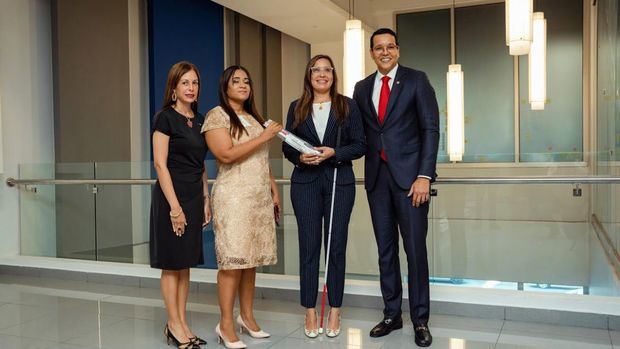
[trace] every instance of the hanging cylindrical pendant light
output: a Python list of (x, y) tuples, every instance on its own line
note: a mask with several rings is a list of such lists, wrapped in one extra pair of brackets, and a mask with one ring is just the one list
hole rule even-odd
[(532, 110), (544, 110), (546, 95), (546, 20), (543, 12), (537, 12), (533, 14), (533, 40), (530, 52), (528, 57), (529, 85), (529, 101)]
[(365, 55), (364, 50), (364, 34), (361, 21), (353, 19), (353, 15), (350, 5), (349, 9), (350, 15), (350, 19), (346, 21), (344, 35), (344, 50), (343, 65), (344, 69), (343, 76), (343, 83), (344, 95), (352, 97), (355, 85), (359, 81), (363, 79), (365, 72), (364, 59)]
[(454, 17), (454, 0), (451, 12), (451, 60), (452, 64), (448, 66), (447, 79), (447, 150), (450, 161), (462, 161), (462, 157), (464, 153), (464, 75), (460, 64), (455, 64), (456, 59), (455, 24)]
[(505, 7), (506, 35), (506, 44), (509, 48), (510, 55), (523, 55), (529, 53), (532, 40), (532, 22), (533, 0), (505, 0)]
[(464, 152), (464, 76), (460, 64), (450, 64), (447, 76), (447, 136), (448, 154), (451, 161), (462, 161), (462, 157)]

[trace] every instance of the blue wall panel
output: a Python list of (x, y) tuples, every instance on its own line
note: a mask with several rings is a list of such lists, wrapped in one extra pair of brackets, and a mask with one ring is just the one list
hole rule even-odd
[(199, 102), (199, 112), (204, 113), (218, 104), (217, 99), (217, 87), (219, 76), (223, 70), (224, 56), (223, 7), (210, 1), (184, 0), (150, 0), (148, 4), (149, 24), (149, 67), (150, 89), (150, 118), (161, 108), (168, 71), (173, 64), (182, 60), (187, 60), (195, 64), (200, 71), (202, 83)]

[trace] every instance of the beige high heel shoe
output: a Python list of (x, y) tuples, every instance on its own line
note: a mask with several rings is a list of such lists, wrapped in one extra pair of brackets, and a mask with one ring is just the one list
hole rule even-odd
[(221, 332), (220, 328), (220, 324), (218, 323), (215, 329), (215, 331), (218, 337), (218, 343), (222, 344), (223, 343), (226, 348), (233, 349), (241, 349), (248, 348), (246, 344), (240, 340), (239, 340), (235, 342), (230, 342), (223, 338)]
[(319, 333), (319, 331), (318, 326), (319, 328), (318, 319), (318, 315), (316, 315), (317, 319), (317, 328), (315, 329), (310, 330), (305, 327), (306, 325), (307, 314), (304, 317), (304, 331), (305, 335), (309, 338), (314, 338), (318, 337)]
[(244, 328), (252, 338), (266, 338), (270, 337), (270, 334), (262, 330), (256, 331), (251, 330), (244, 322), (241, 316), (242, 315), (238, 315), (236, 321), (239, 326), (239, 331), (242, 335)]
[[(341, 319), (341, 314), (339, 314), (338, 317), (338, 321), (339, 327), (336, 329), (330, 329), (328, 326), (326, 329), (326, 336), (330, 338), (332, 338), (336, 337), (340, 334), (341, 330), (341, 325), (340, 327)], [(331, 309), (329, 313), (328, 312), (327, 322), (329, 325), (330, 314), (331, 316)]]

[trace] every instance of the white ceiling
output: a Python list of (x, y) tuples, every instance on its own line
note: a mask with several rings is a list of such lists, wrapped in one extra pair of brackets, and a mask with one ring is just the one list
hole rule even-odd
[[(212, 0), (215, 2), (308, 43), (313, 44), (338, 41), (342, 41), (345, 22), (349, 16), (349, 0)], [(354, 0), (355, 17), (363, 21), (367, 30), (371, 32), (380, 27), (394, 27), (393, 18), (395, 12), (403, 12), (444, 7), (452, 5), (452, 0)], [(456, 6), (496, 2), (503, 2), (503, 0), (455, 0)]]
[(347, 15), (346, 11), (329, 0), (212, 0), (215, 2), (294, 37), (311, 44), (329, 41), (341, 40)]

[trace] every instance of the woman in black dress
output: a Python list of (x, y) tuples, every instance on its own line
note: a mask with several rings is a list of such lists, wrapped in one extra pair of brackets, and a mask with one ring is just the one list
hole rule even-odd
[(164, 333), (168, 342), (172, 342), (182, 349), (198, 347), (206, 342), (193, 334), (186, 321), (186, 303), (188, 295), (190, 274), (188, 269), (203, 263), (202, 240), (202, 227), (211, 220), (206, 171), (204, 165), (204, 159), (207, 149), (205, 141), (199, 132), (205, 118), (197, 112), (200, 81), (198, 69), (190, 62), (179, 62), (172, 66), (168, 75), (162, 110), (156, 114), (153, 124), (153, 157), (158, 180), (153, 188), (150, 223), (150, 267), (162, 269), (161, 280), (161, 288), (168, 315), (168, 321)]

